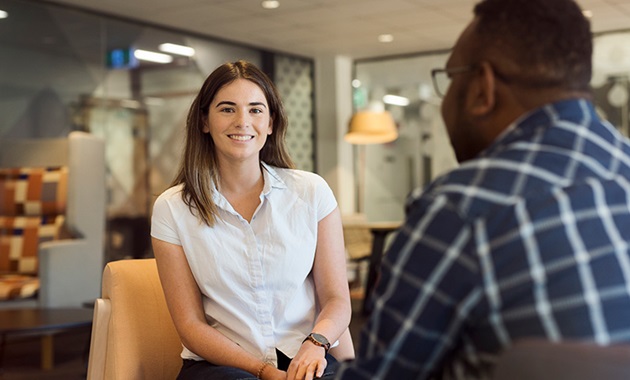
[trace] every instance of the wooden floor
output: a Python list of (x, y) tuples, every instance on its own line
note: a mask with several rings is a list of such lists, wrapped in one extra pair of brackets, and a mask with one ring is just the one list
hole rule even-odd
[[(0, 380), (75, 380), (86, 379), (90, 336), (90, 328), (81, 328), (70, 331), (55, 334), (53, 339), (54, 347), (54, 368), (50, 370), (41, 370), (41, 341), (39, 337), (33, 336), (10, 337), (5, 344), (4, 353), (2, 360), (2, 369), (0, 373)], [(353, 319), (350, 327), (355, 343), (358, 344), (360, 327), (365, 319), (360, 312), (361, 300), (354, 298), (353, 303)]]

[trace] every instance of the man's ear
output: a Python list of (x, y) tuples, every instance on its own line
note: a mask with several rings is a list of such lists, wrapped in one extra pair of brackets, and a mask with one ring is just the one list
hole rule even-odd
[(470, 85), (468, 91), (467, 104), (470, 114), (474, 116), (483, 116), (492, 111), (496, 103), (496, 79), (491, 65), (488, 62), (484, 61), (479, 64), (477, 73), (470, 82)]

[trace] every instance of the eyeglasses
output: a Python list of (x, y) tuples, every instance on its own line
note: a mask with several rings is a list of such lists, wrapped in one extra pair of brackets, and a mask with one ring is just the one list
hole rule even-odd
[(436, 93), (439, 97), (443, 98), (448, 90), (453, 75), (460, 74), (472, 70), (478, 66), (476, 65), (473, 64), (465, 66), (450, 68), (440, 68), (432, 69), (431, 72), (434, 89)]

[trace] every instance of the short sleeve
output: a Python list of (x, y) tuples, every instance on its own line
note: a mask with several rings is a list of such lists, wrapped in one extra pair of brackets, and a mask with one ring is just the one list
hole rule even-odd
[(169, 189), (158, 197), (154, 204), (151, 222), (151, 236), (155, 238), (172, 244), (181, 245), (181, 243), (175, 222), (176, 218), (174, 214), (174, 208), (172, 202), (175, 196), (179, 197), (179, 191), (175, 194)]
[(328, 215), (337, 207), (337, 203), (336, 199), (332, 190), (325, 180), (319, 175), (315, 175), (315, 188), (317, 203), (317, 217), (319, 222)]

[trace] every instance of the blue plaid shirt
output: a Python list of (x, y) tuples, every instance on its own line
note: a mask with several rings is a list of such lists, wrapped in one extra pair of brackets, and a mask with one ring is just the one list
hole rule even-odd
[(630, 341), (630, 144), (618, 131), (598, 118), (591, 103), (585, 100), (568, 100), (548, 105), (521, 118), (480, 155), (435, 181), (424, 191), (412, 194), (409, 199), (407, 219), (386, 254), (375, 296), (373, 314), (363, 329), (357, 359), (340, 365), (336, 379), (423, 379), (437, 374), (457, 378), (484, 378), (489, 376), (496, 354), (516, 340), (525, 337), (545, 337), (553, 341), (573, 339), (594, 341), (604, 345)]

